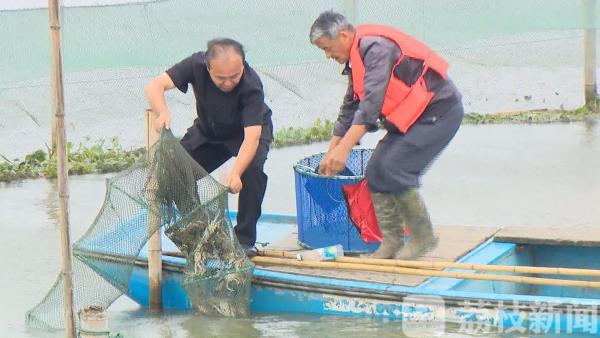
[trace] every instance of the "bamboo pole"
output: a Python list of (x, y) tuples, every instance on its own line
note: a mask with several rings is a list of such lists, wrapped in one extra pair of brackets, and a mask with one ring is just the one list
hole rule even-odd
[[(54, 50), (55, 46), (55, 41), (57, 41), (59, 50), (58, 49), (58, 58), (61, 59), (60, 52), (60, 32), (59, 9), (58, 0), (48, 0), (49, 5), (50, 25), (51, 38), (53, 46), (52, 47)], [(51, 126), (50, 154), (54, 154), (57, 150), (58, 126), (58, 121), (56, 113), (52, 115)], [(62, 63), (63, 62), (59, 61), (60, 65), (59, 66), (61, 70), (61, 90), (61, 101), (62, 99)], [(53, 60), (53, 72), (57, 66), (57, 62)], [(55, 55), (57, 52), (53, 51), (53, 59), (56, 57)], [(56, 93), (53, 93), (53, 99), (56, 99)], [(53, 75), (53, 79), (54, 77), (57, 75)]]
[(597, 95), (596, 72), (596, 33), (595, 20), (596, 0), (583, 0), (584, 18), (585, 22), (584, 35), (584, 82), (585, 102), (586, 106), (595, 110), (597, 107)]
[[(147, 196), (149, 205), (148, 216), (148, 235), (150, 236), (148, 242), (148, 263), (149, 285), (149, 307), (151, 312), (159, 312), (162, 308), (162, 253), (160, 233), (160, 222), (157, 198), (156, 193), (158, 188), (155, 173), (149, 173), (151, 180), (147, 189)], [(157, 115), (152, 111), (148, 109), (145, 114), (146, 149), (149, 163), (153, 162), (153, 155), (150, 151), (151, 146), (158, 140), (159, 136), (155, 126)]]
[[(502, 265), (492, 265), (465, 263), (449, 262), (437, 261), (439, 262), (427, 261), (397, 260), (389, 259), (376, 259), (349, 257), (338, 257), (334, 262), (398, 267), (418, 268), (431, 270), (450, 269), (470, 270), (492, 272), (501, 272), (535, 274), (543, 274), (547, 275), (551, 274), (565, 276), (573, 276), (600, 277), (600, 270), (590, 269), (563, 268), (555, 267), (514, 266)], [(282, 250), (258, 250), (258, 256), (269, 257), (275, 257), (296, 258), (297, 252), (286, 251)], [(172, 251), (162, 252), (166, 256), (185, 258), (184, 253)]]
[[(526, 273), (529, 274), (551, 274), (567, 276), (577, 276), (600, 277), (600, 270), (551, 267), (517, 266), (497, 265), (490, 265), (452, 262), (442, 262), (406, 260), (382, 259), (347, 257), (339, 257), (334, 261), (342, 263), (351, 263), (375, 265), (388, 266), (418, 268), (435, 270), (442, 269), (455, 269), (494, 272)], [(297, 253), (283, 250), (258, 250), (258, 256), (280, 257), (295, 258)]]
[(467, 279), (511, 282), (542, 285), (565, 286), (593, 288), (600, 288), (600, 282), (543, 278), (520, 276), (455, 272), (409, 268), (393, 266), (384, 266), (367, 264), (349, 263), (344, 263), (333, 261), (301, 261), (285, 258), (280, 258), (257, 256), (252, 258), (253, 263), (271, 264), (278, 265), (301, 267), (335, 269), (369, 271), (404, 274), (411, 275), (445, 277), (450, 278)]
[(62, 262), (61, 267), (63, 279), (64, 305), (64, 312), (66, 337), (71, 338), (75, 337), (74, 313), (73, 308), (72, 257), (70, 237), (68, 206), (69, 199), (68, 178), (68, 162), (66, 146), (66, 133), (64, 125), (64, 101), (62, 75), (62, 65), (60, 35), (59, 9), (58, 0), (48, 0), (49, 16), (49, 23), (52, 47), (52, 90), (54, 118), (53, 129), (56, 128), (56, 137), (52, 140), (56, 142), (57, 160), (57, 168), (59, 211), (59, 218), (61, 233), (61, 246)]

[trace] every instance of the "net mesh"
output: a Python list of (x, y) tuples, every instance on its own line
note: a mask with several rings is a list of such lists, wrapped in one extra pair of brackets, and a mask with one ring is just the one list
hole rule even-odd
[[(235, 237), (227, 209), (227, 189), (215, 180), (190, 157), (170, 131), (163, 131), (160, 139), (150, 150), (147, 155), (126, 171), (108, 180), (105, 201), (96, 219), (85, 234), (73, 244), (73, 265), (74, 309), (76, 313), (89, 305), (100, 305), (106, 308), (121, 295), (127, 293), (132, 270), (142, 249), (151, 235), (162, 228), (167, 236), (177, 245), (187, 258), (183, 284), (193, 307), (203, 313), (230, 316), (248, 316), (250, 282), (254, 266), (248, 259)], [(58, 276), (55, 284), (41, 303), (27, 313), (27, 323), (34, 327), (56, 329), (64, 327), (62, 276)]]
[[(267, 102), (273, 110), (275, 131), (288, 127), (308, 127), (317, 118), (335, 119), (345, 88), (345, 78), (340, 76), (341, 66), (324, 58), (323, 53), (308, 42), (308, 32), (311, 24), (321, 11), (333, 9), (345, 14), (354, 23), (380, 23), (395, 26), (423, 41), (449, 60), (451, 76), (463, 94), (466, 110), (481, 113), (538, 108), (574, 108), (583, 105), (583, 28), (598, 28), (600, 4), (593, 0), (421, 0), (321, 0), (317, 1), (257, 0), (252, 1), (220, 0), (119, 1), (115, 0), (64, 0), (61, 10), (61, 22), (67, 125), (67, 135), (75, 142), (89, 136), (93, 139), (117, 136), (123, 146), (140, 146), (143, 142), (142, 114), (132, 114), (132, 108), (142, 113), (148, 105), (142, 88), (149, 80), (180, 60), (205, 47), (206, 40), (223, 35), (234, 38), (246, 45), (248, 62), (259, 72), (264, 83)], [(0, 112), (6, 140), (22, 139), (17, 147), (9, 141), (0, 141), (0, 153), (10, 158), (41, 148), (48, 142), (52, 116), (49, 80), (51, 66), (47, 11), (43, 9), (0, 10), (0, 39), (4, 42), (0, 59)], [(174, 116), (173, 129), (181, 135), (194, 119), (194, 96), (171, 91), (166, 96)], [(81, 3), (105, 4), (101, 6), (75, 6)], [(25, 7), (28, 2), (10, 1)]]

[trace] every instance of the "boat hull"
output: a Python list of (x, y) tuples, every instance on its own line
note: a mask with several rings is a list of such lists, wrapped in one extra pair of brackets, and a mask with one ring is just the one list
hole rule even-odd
[[(458, 279), (442, 277), (433, 277), (413, 287), (390, 283), (361, 281), (344, 278), (316, 276), (309, 273), (295, 273), (270, 270), (267, 265), (254, 269), (251, 291), (250, 314), (295, 313), (344, 316), (364, 316), (403, 321), (402, 325), (425, 323), (440, 325), (451, 322), (460, 326), (462, 332), (477, 334), (483, 329), (501, 332), (560, 333), (600, 333), (600, 322), (598, 312), (600, 305), (600, 290), (574, 287), (529, 286), (521, 283)], [(600, 269), (600, 263), (593, 258), (600, 256), (600, 247), (589, 247), (562, 245), (525, 245), (488, 239), (460, 258), (457, 262), (478, 264), (501, 265), (566, 266), (591, 269)], [(185, 259), (163, 256), (163, 305), (166, 310), (193, 310), (183, 286)], [(130, 277), (128, 296), (143, 307), (148, 305), (148, 277), (145, 250), (143, 248)], [(259, 232), (280, 237), (294, 229), (293, 217), (279, 217), (263, 218)], [(174, 250), (165, 237), (163, 250)]]
[[(280, 313), (298, 313), (320, 315), (353, 316), (364, 316), (406, 321), (407, 325), (413, 323), (436, 323), (441, 326), (450, 323), (457, 325), (466, 333), (486, 333), (477, 330), (488, 329), (505, 332), (553, 333), (600, 333), (600, 322), (597, 309), (600, 304), (599, 299), (590, 299), (493, 293), (432, 289), (425, 287), (411, 287), (306, 276), (256, 269), (254, 273), (251, 294), (250, 311), (252, 315)], [(166, 263), (163, 276), (163, 305), (166, 310), (192, 310), (192, 306), (182, 286), (183, 265)], [(143, 261), (139, 261), (131, 276), (129, 297), (144, 307), (148, 305), (148, 285), (147, 270)]]

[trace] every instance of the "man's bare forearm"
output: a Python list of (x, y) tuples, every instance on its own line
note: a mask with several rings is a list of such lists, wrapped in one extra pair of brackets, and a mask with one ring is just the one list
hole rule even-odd
[(239, 151), (234, 165), (231, 173), (236, 175), (241, 176), (252, 161), (257, 151), (259, 145), (262, 128), (261, 126), (253, 126), (245, 128), (245, 132), (244, 139), (242, 143)]
[(349, 151), (357, 144), (358, 144), (361, 138), (365, 135), (367, 131), (367, 127), (365, 125), (361, 125), (357, 124), (358, 125), (353, 125), (339, 142), (338, 146), (340, 146)]

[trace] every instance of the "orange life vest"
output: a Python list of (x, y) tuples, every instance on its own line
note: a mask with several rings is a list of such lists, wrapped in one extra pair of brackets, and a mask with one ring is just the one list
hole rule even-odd
[[(445, 79), (447, 76), (448, 62), (424, 44), (404, 33), (391, 27), (380, 25), (361, 25), (356, 28), (355, 36), (350, 54), (354, 95), (362, 100), (364, 96), (364, 86), (365, 66), (360, 56), (359, 47), (360, 40), (365, 36), (382, 36), (395, 42), (400, 48), (402, 53), (392, 70), (381, 111), (387, 120), (397, 127), (401, 132), (406, 133), (410, 127), (421, 115), (435, 94), (427, 90), (424, 75), (428, 69), (432, 69)], [(423, 71), (413, 85), (409, 86), (394, 76), (394, 70), (402, 60), (406, 56), (423, 61)]]

